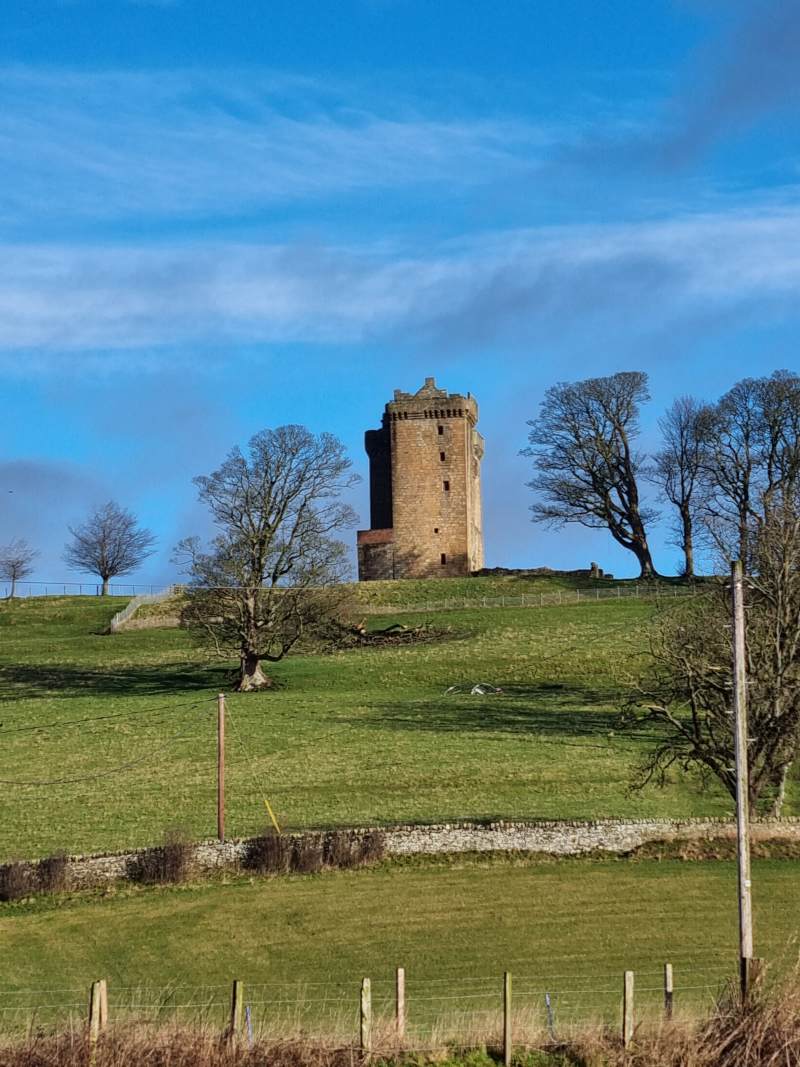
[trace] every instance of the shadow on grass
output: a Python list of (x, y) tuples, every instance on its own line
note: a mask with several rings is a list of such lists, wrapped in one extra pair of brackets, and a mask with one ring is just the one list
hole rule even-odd
[(84, 697), (88, 695), (125, 696), (171, 696), (211, 689), (220, 690), (229, 679), (230, 669), (223, 666), (197, 664), (185, 665), (165, 664), (145, 667), (121, 666), (91, 668), (74, 665), (42, 665), (0, 665), (0, 702), (17, 700), (23, 697), (54, 695), (61, 697)]
[(357, 720), (360, 726), (444, 733), (503, 734), (558, 737), (566, 740), (600, 738), (607, 742), (608, 738), (655, 741), (662, 732), (656, 724), (639, 724), (634, 728), (621, 728), (619, 717), (621, 694), (617, 691), (552, 684), (505, 687), (501, 694), (481, 696), (466, 693), (444, 695), (434, 700), (406, 702), (398, 701), (377, 703), (370, 706), (373, 714), (370, 718)]

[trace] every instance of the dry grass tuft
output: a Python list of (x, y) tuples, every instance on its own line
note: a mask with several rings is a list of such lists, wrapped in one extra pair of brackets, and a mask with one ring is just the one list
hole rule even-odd
[(251, 1046), (245, 1039), (233, 1044), (209, 1029), (172, 1027), (153, 1032), (134, 1027), (112, 1029), (102, 1034), (93, 1053), (86, 1032), (77, 1030), (56, 1035), (30, 1038), (23, 1043), (0, 1046), (0, 1067), (85, 1067), (90, 1063), (97, 1067), (226, 1067), (353, 1067), (353, 1054), (349, 1049), (331, 1048), (319, 1042), (289, 1041), (285, 1042), (257, 1041)]
[[(285, 1022), (283, 1033), (277, 1028), (230, 1043), (219, 1029), (209, 1027), (118, 1025), (101, 1034), (92, 1063), (99, 1067), (355, 1067), (371, 1062), (387, 1064), (460, 1063), (468, 1067), (488, 1067), (501, 1057), (501, 1017), (464, 1014), (440, 1021), (424, 1038), (397, 1043), (391, 1019), (375, 1019), (373, 1055), (366, 1058), (343, 1034), (352, 1031), (352, 1024), (326, 1038), (302, 1037), (302, 1027)], [(707, 1020), (641, 1024), (631, 1047), (623, 1050), (619, 1036), (598, 1023), (585, 1024), (553, 1041), (532, 1014), (515, 1020), (515, 1067), (797, 1067), (800, 1061), (800, 970), (775, 987), (763, 982), (744, 1009), (734, 993), (725, 995)], [(0, 1067), (84, 1067), (91, 1059), (85, 1029), (78, 1027), (59, 1033), (32, 1034), (25, 1040), (0, 1044)]]

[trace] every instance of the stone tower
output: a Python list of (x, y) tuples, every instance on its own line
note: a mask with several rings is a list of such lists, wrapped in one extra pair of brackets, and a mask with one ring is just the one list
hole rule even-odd
[(365, 444), (370, 463), (370, 529), (357, 532), (359, 580), (422, 577), (463, 576), (483, 567), (483, 542), (480, 483), (480, 465), (484, 449), (483, 439), (476, 429), (478, 405), (470, 395), (450, 394), (437, 387), (433, 378), (426, 378), (425, 383), (415, 395), (395, 390), (394, 399), (385, 406), (381, 429), (366, 431)]

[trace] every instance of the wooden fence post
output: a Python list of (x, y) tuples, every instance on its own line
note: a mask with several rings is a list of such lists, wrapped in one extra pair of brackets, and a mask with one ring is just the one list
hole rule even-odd
[(243, 983), (238, 980), (233, 980), (232, 989), (231, 1007), (229, 1028), (227, 1037), (229, 1042), (234, 1043), (237, 1041), (242, 1031), (242, 1027), (244, 994)]
[(511, 1020), (512, 1006), (512, 977), (510, 972), (504, 972), (503, 999), (503, 1059), (504, 1067), (510, 1067), (512, 1055), (512, 1024)]
[(108, 1022), (108, 998), (107, 981), (103, 979), (98, 982), (100, 989), (100, 1000), (99, 1007), (100, 1011), (99, 1022), (99, 1027), (101, 1031), (106, 1029)]
[(369, 978), (363, 978), (361, 986), (360, 1007), (360, 1045), (362, 1052), (367, 1053), (371, 1052), (372, 1046), (372, 1019), (371, 996), (371, 982)]
[(104, 981), (98, 980), (91, 983), (90, 991), (88, 1021), (89, 1061), (90, 1065), (95, 1062), (97, 1041), (102, 1026), (103, 1004), (103, 991)]
[(671, 1020), (673, 1016), (674, 986), (673, 981), (673, 968), (671, 963), (664, 963), (664, 1012), (666, 1020)]
[(397, 967), (396, 972), (396, 1035), (399, 1041), (403, 1041), (405, 1034), (405, 971), (403, 967)]
[(623, 1047), (627, 1048), (630, 1044), (633, 1038), (634, 1028), (634, 971), (624, 971), (623, 1007), (622, 1034)]

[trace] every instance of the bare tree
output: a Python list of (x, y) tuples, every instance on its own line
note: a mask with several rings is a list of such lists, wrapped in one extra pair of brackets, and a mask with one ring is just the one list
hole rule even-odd
[(0, 546), (0, 579), (11, 582), (9, 599), (13, 599), (16, 594), (16, 588), (17, 582), (29, 576), (33, 571), (33, 562), (39, 555), (38, 550), (34, 549), (23, 539), (15, 539), (5, 546)]
[(102, 595), (108, 595), (110, 579), (131, 572), (153, 553), (156, 540), (150, 531), (139, 526), (136, 518), (131, 512), (111, 501), (92, 512), (83, 525), (68, 528), (73, 540), (65, 546), (63, 558), (68, 565), (81, 572), (95, 574), (102, 579)]
[(340, 584), (349, 571), (345, 546), (333, 535), (356, 521), (352, 509), (340, 501), (340, 493), (356, 481), (342, 444), (330, 434), (315, 435), (302, 426), (291, 425), (262, 431), (249, 440), (247, 457), (235, 447), (220, 468), (211, 475), (195, 478), (200, 500), (208, 505), (219, 533), (206, 552), (195, 538), (186, 539), (176, 548), (176, 558), (187, 562), (191, 579), (182, 621), (223, 657), (235, 655), (239, 658), (238, 687), (243, 692), (272, 684), (262, 669), (261, 661), (277, 662), (306, 634), (323, 631), (342, 610), (344, 594)]
[[(662, 613), (651, 635), (652, 667), (631, 695), (623, 716), (631, 722), (656, 721), (664, 731), (639, 770), (637, 785), (652, 780), (664, 783), (670, 767), (695, 768), (716, 778), (735, 799), (736, 785), (732, 699), (733, 689), (729, 584), (718, 580), (704, 593)], [(795, 761), (800, 743), (800, 517), (796, 508), (775, 508), (750, 543), (754, 568), (748, 579), (746, 602), (746, 645), (748, 678), (749, 796), (752, 807), (780, 815), (788, 772)]]
[(621, 372), (611, 376), (570, 383), (560, 383), (547, 390), (537, 419), (530, 421), (529, 447), (521, 452), (532, 459), (537, 473), (528, 486), (542, 497), (531, 509), (535, 520), (557, 527), (570, 523), (578, 523), (591, 528), (606, 528), (617, 542), (637, 557), (642, 578), (655, 575), (645, 525), (656, 518), (655, 512), (641, 506), (637, 479), (642, 467), (642, 458), (632, 447), (638, 433), (639, 405), (649, 399), (646, 374), (639, 372)]
[(726, 559), (741, 558), (747, 565), (759, 529), (775, 509), (794, 508), (800, 496), (800, 377), (788, 371), (776, 371), (770, 377), (745, 379), (736, 384), (710, 411), (705, 431), (703, 477), (705, 488), (702, 510), (703, 524), (718, 552)]
[(675, 529), (676, 543), (684, 555), (683, 575), (692, 578), (695, 572), (695, 554), (694, 529), (703, 489), (703, 473), (705, 469), (705, 445), (711, 414), (707, 406), (688, 396), (677, 398), (659, 422), (662, 435), (662, 447), (655, 455), (649, 469), (649, 476), (659, 487), (663, 495), (677, 510), (677, 519)]

